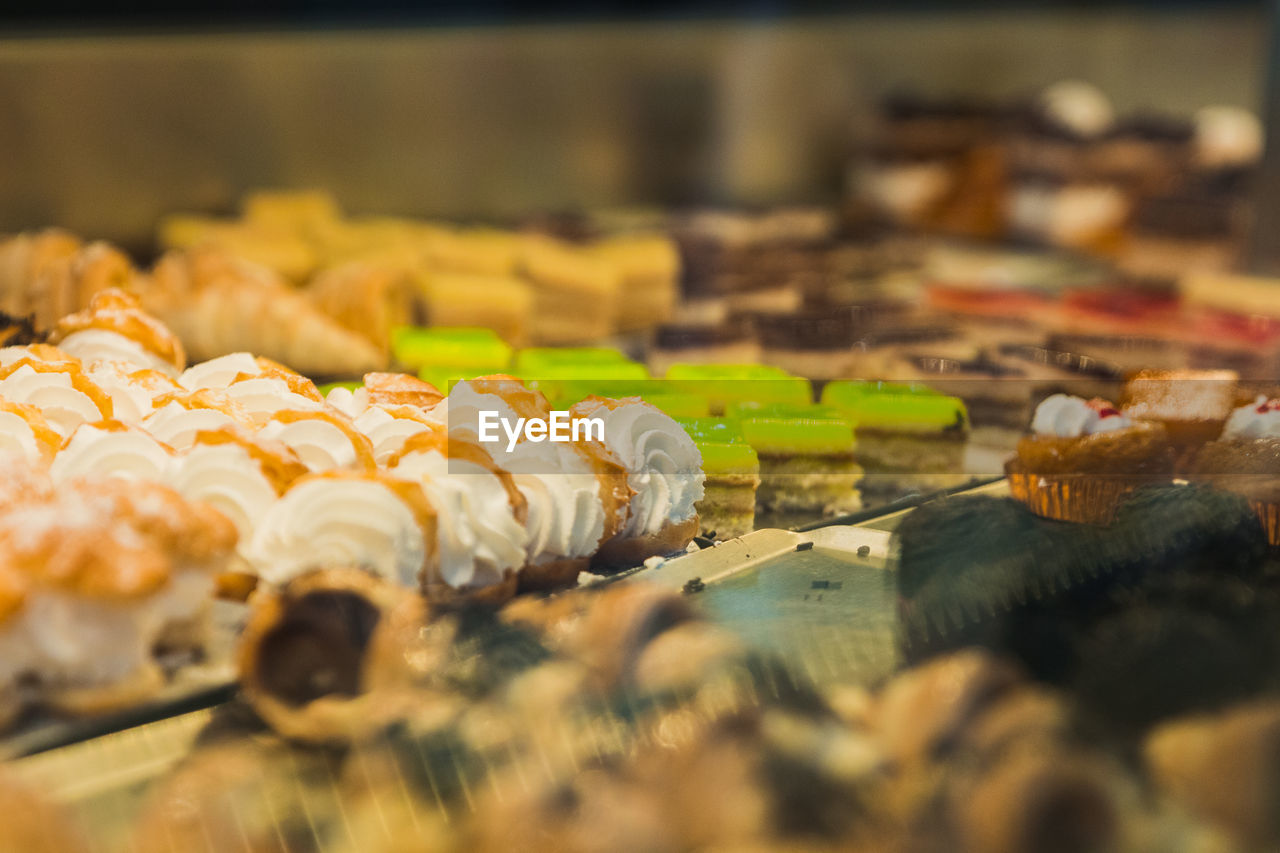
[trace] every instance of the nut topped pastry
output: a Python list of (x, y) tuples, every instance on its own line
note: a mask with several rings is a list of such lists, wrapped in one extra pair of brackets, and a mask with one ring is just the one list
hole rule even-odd
[(100, 361), (123, 361), (144, 369), (153, 369), (175, 377), (186, 367), (186, 356), (181, 342), (165, 325), (143, 310), (137, 298), (113, 287), (94, 296), (86, 310), (63, 317), (50, 335), (51, 341), (87, 365)]

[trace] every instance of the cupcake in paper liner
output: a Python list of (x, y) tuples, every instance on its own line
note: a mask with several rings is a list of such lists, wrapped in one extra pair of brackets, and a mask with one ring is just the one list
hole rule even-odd
[(1234, 409), (1224, 426), (1221, 437), (1204, 445), (1195, 456), (1189, 474), (1190, 478), (1245, 497), (1260, 519), (1271, 546), (1280, 546), (1280, 400), (1259, 396), (1253, 403)]
[(1020, 440), (1016, 455), (1005, 464), (1012, 496), (1039, 515), (1063, 521), (1108, 523), (1123, 496), (1142, 485), (1172, 479), (1174, 454), (1165, 428), (1160, 424), (1130, 419), (1108, 401), (1057, 394), (1046, 399), (1036, 408), (1030, 435)]

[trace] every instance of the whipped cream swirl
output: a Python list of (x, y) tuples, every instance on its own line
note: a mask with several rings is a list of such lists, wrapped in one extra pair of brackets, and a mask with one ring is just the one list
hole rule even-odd
[(127, 423), (138, 424), (153, 411), (155, 399), (161, 395), (181, 390), (177, 384), (166, 378), (167, 374), (158, 375), (154, 373), (138, 375), (134, 366), (120, 362), (98, 361), (89, 370), (89, 377), (112, 399), (114, 418)]
[(593, 401), (574, 407), (574, 415), (601, 418), (604, 422), (604, 445), (621, 461), (628, 473), (628, 484), (635, 493), (628, 505), (628, 514), (621, 533), (631, 537), (655, 534), (668, 522), (684, 522), (694, 516), (696, 503), (703, 498), (705, 477), (700, 453), (685, 430), (669, 416), (649, 404), (637, 400), (614, 406), (604, 401)]
[(225, 389), (225, 393), (235, 402), (245, 409), (250, 415), (261, 419), (282, 410), (318, 411), (323, 408), (323, 404), (306, 396), (294, 392), (284, 380), (272, 377), (259, 377), (234, 382)]
[(108, 329), (90, 328), (71, 333), (59, 343), (59, 348), (79, 360), (87, 367), (99, 362), (127, 363), (137, 369), (151, 369), (176, 378), (178, 371), (173, 364), (147, 349), (137, 341), (117, 332)]
[(453, 589), (484, 587), (501, 582), (506, 572), (519, 570), (527, 560), (528, 530), (516, 520), (506, 489), (496, 474), (478, 464), (460, 459), (449, 460), (437, 450), (409, 452), (397, 462), (393, 475), (419, 482), (438, 513), (437, 544), (440, 576)]
[(240, 375), (258, 376), (262, 371), (254, 356), (246, 352), (237, 352), (211, 359), (188, 367), (177, 379), (181, 386), (192, 391), (206, 389), (224, 390)]
[(281, 584), (311, 568), (339, 565), (358, 565), (405, 586), (416, 586), (427, 554), (424, 534), (411, 508), (383, 484), (372, 480), (318, 477), (301, 480), (276, 502), (258, 526), (247, 552), (248, 560), (263, 580)]
[(4, 458), (16, 454), (32, 464), (41, 464), (44, 458), (39, 441), (31, 424), (23, 417), (11, 411), (0, 411), (0, 462), (8, 461)]
[(359, 457), (351, 437), (334, 423), (322, 417), (313, 417), (289, 421), (271, 420), (257, 433), (261, 438), (278, 441), (293, 449), (309, 470), (318, 472), (355, 466)]
[(1132, 421), (1108, 402), (1098, 399), (1086, 401), (1079, 397), (1063, 394), (1055, 394), (1042, 401), (1037, 408), (1032, 421), (1031, 430), (1038, 435), (1071, 438), (1128, 428), (1134, 425)]
[(242, 554), (251, 540), (259, 521), (265, 517), (278, 498), (276, 489), (264, 474), (260, 463), (242, 446), (233, 443), (215, 444), (195, 444), (173, 465), (167, 484), (188, 500), (206, 502), (223, 513), (236, 527)]
[(1280, 438), (1280, 399), (1268, 399), (1263, 395), (1259, 395), (1254, 402), (1234, 410), (1227, 420), (1223, 432), (1223, 438), (1246, 439)]
[(55, 482), (86, 476), (105, 476), (162, 482), (166, 479), (174, 462), (173, 455), (169, 448), (141, 429), (108, 429), (96, 424), (85, 424), (80, 426), (54, 458), (50, 467), (50, 475)]
[(183, 451), (191, 447), (198, 432), (206, 430), (215, 430), (235, 423), (235, 418), (218, 409), (206, 408), (188, 408), (177, 402), (170, 402), (154, 411), (141, 422), (142, 427), (154, 436), (176, 450)]
[(408, 438), (427, 429), (426, 425), (415, 419), (398, 417), (391, 412), (379, 406), (371, 406), (353, 420), (355, 427), (370, 440), (373, 446), (374, 459), (379, 465), (383, 465), (397, 452), (401, 449)]
[(0, 395), (13, 402), (24, 403), (40, 408), (50, 427), (64, 437), (70, 435), (80, 424), (101, 420), (105, 414), (91, 397), (75, 387), (71, 375), (64, 372), (37, 372), (29, 364), (24, 364), (0, 381)]

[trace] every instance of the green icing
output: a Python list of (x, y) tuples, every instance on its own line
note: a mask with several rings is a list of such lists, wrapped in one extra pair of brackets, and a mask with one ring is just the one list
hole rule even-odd
[(778, 404), (738, 404), (730, 407), (730, 416), (739, 418), (745, 439), (759, 452), (776, 454), (795, 453), (837, 454), (853, 452), (855, 442), (851, 422), (844, 416), (826, 406)]
[(751, 402), (802, 405), (812, 403), (812, 390), (809, 380), (791, 375), (779, 368), (756, 364), (730, 365), (679, 364), (671, 366), (666, 375), (671, 384), (682, 391), (698, 394), (708, 398), (712, 412), (722, 412), (735, 402)]
[(860, 429), (882, 429), (907, 432), (952, 429), (967, 429), (968, 417), (964, 404), (959, 398), (942, 395), (924, 386), (889, 383), (841, 381), (828, 383), (822, 393), (822, 403), (832, 407), (848, 417)]
[(746, 441), (739, 423), (725, 418), (700, 417), (688, 418), (676, 417), (677, 421), (691, 437), (702, 456), (704, 472), (711, 475), (720, 474), (757, 473), (759, 469), (759, 460), (755, 449)]
[(511, 364), (512, 348), (490, 329), (466, 327), (397, 327), (392, 334), (392, 349), (395, 360), (409, 369), (420, 370), (430, 368), (447, 367), (452, 372), (463, 371), (472, 375), (485, 375), (504, 372)]
[(572, 347), (556, 348), (524, 348), (516, 354), (515, 365), (516, 370), (529, 375), (540, 375), (567, 366), (579, 367), (584, 366), (592, 367), (606, 364), (627, 363), (631, 361), (618, 349), (603, 347)]

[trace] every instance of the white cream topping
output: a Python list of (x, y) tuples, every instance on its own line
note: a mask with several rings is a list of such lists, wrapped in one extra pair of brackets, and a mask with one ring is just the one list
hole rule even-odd
[(426, 553), (424, 535), (410, 507), (384, 485), (371, 481), (320, 478), (297, 484), (276, 502), (259, 525), (247, 553), (250, 562), (263, 580), (281, 584), (313, 567), (348, 565), (362, 566), (404, 586), (417, 586)]
[(1036, 409), (1032, 422), (1032, 431), (1038, 435), (1070, 438), (1128, 428), (1134, 424), (1131, 420), (1108, 404), (1104, 407), (1099, 403), (1092, 404), (1079, 397), (1056, 393), (1042, 401)]
[(77, 429), (63, 448), (58, 451), (50, 465), (50, 475), (55, 482), (86, 476), (105, 476), (163, 482), (168, 475), (174, 460), (171, 452), (152, 436), (142, 431), (115, 431), (103, 429), (93, 424), (84, 424)]
[(1259, 395), (1254, 402), (1234, 410), (1228, 418), (1223, 431), (1223, 438), (1247, 439), (1280, 438), (1280, 400), (1269, 400), (1263, 395)]
[(258, 433), (261, 438), (279, 441), (293, 449), (310, 471), (322, 471), (353, 466), (357, 460), (357, 454), (350, 437), (336, 425), (320, 418), (307, 418), (287, 423), (274, 420), (267, 423)]
[(528, 530), (515, 519), (506, 490), (497, 476), (481, 466), (464, 460), (450, 460), (436, 450), (407, 453), (392, 471), (394, 475), (419, 482), (438, 514), (437, 547), (441, 578), (452, 588), (482, 587), (501, 582), (506, 571), (515, 571), (523, 566), (527, 558)]
[(50, 590), (38, 591), (27, 600), (22, 611), (0, 629), (0, 682), (10, 682), (24, 675), (34, 676), (44, 684), (77, 686), (107, 684), (130, 676), (152, 661), (154, 647), (169, 627), (196, 620), (212, 601), (213, 575), (206, 570), (178, 569), (165, 587), (143, 600), (124, 602), (103, 601)]
[(1243, 108), (1227, 106), (1210, 106), (1197, 111), (1194, 117), (1194, 148), (1196, 160), (1203, 166), (1214, 168), (1249, 166), (1258, 162), (1262, 156), (1264, 140), (1263, 126), (1255, 114)]
[(28, 365), (23, 365), (0, 382), (0, 395), (13, 402), (29, 404), (40, 409), (50, 427), (64, 437), (68, 436), (82, 423), (101, 420), (103, 416), (96, 403), (90, 397), (74, 387), (70, 374), (59, 372), (38, 373)]
[(379, 406), (373, 406), (368, 408), (354, 420), (355, 428), (369, 438), (373, 445), (375, 462), (383, 466), (391, 457), (402, 448), (406, 440), (413, 435), (424, 431), (429, 428), (419, 421), (408, 418), (398, 418)]
[(234, 401), (243, 407), (250, 415), (260, 417), (269, 415), (282, 410), (299, 410), (312, 411), (319, 410), (323, 407), (322, 403), (292, 391), (284, 380), (272, 377), (262, 377), (239, 381), (227, 386), (225, 393)]
[(30, 425), (25, 419), (11, 412), (0, 411), (0, 462), (8, 462), (7, 457), (13, 454), (21, 456), (29, 463), (38, 464), (42, 461), (40, 446)]
[(242, 554), (250, 542), (258, 522), (265, 517), (278, 498), (275, 488), (264, 474), (260, 465), (245, 448), (233, 443), (211, 445), (197, 444), (191, 447), (172, 468), (167, 484), (189, 500), (206, 502), (223, 513), (237, 528)]
[(214, 358), (187, 368), (178, 378), (179, 385), (191, 391), (206, 389), (225, 389), (241, 374), (256, 376), (262, 372), (254, 356), (246, 352), (237, 352)]
[(1079, 136), (1087, 138), (1095, 138), (1107, 132), (1113, 125), (1115, 116), (1114, 109), (1108, 97), (1101, 89), (1087, 82), (1075, 80), (1065, 80), (1051, 85), (1040, 94), (1040, 104), (1046, 115), (1059, 125), (1070, 130)]
[(704, 480), (701, 455), (685, 430), (670, 417), (647, 403), (633, 402), (610, 409), (604, 405), (584, 408), (585, 416), (602, 418), (604, 422), (604, 444), (621, 462), (628, 471), (628, 483), (635, 493), (628, 505), (628, 514), (622, 532), (626, 537), (656, 534), (668, 521), (683, 522), (693, 517), (696, 503), (704, 496)]
[(141, 422), (141, 426), (162, 442), (181, 452), (191, 447), (198, 432), (206, 430), (215, 430), (223, 426), (236, 423), (232, 417), (217, 409), (201, 408), (189, 409), (176, 402), (170, 402), (155, 411)]
[(147, 349), (135, 340), (112, 330), (91, 328), (71, 333), (58, 344), (59, 348), (78, 359), (87, 367), (99, 362), (113, 362), (131, 365), (136, 369), (152, 369), (174, 378), (179, 372), (173, 364)]
[(154, 400), (161, 395), (179, 390), (176, 386), (149, 388), (142, 384), (130, 380), (128, 374), (136, 370), (135, 366), (117, 362), (99, 361), (88, 370), (90, 378), (111, 397), (113, 406), (113, 417), (125, 423), (138, 424), (153, 411)]
[(353, 419), (357, 418), (369, 408), (367, 388), (361, 387), (353, 390), (340, 386), (336, 386), (327, 394), (324, 402)]

